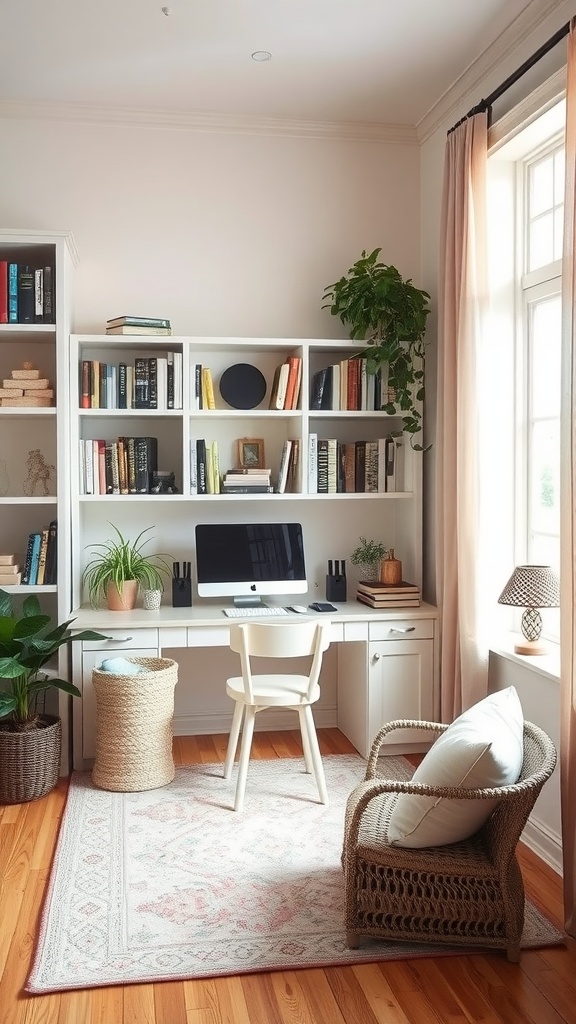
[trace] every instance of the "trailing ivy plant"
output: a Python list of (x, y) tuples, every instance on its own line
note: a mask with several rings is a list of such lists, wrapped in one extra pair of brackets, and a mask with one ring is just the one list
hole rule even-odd
[(411, 279), (404, 279), (396, 267), (382, 263), (378, 259), (382, 248), (377, 248), (368, 255), (365, 250), (345, 275), (333, 284), (326, 287), (322, 300), (330, 300), (321, 307), (327, 308), (349, 328), (351, 339), (366, 341), (370, 347), (358, 354), (367, 358), (367, 371), (374, 374), (382, 364), (388, 364), (388, 387), (394, 391), (394, 401), (388, 401), (383, 410), (392, 415), (400, 411), (403, 415), (403, 430), (409, 434), (411, 446), (416, 450), (423, 450), (422, 445), (414, 443), (414, 437), (422, 428), (422, 405), (424, 394), (425, 335), (430, 296), (427, 292), (414, 286)]

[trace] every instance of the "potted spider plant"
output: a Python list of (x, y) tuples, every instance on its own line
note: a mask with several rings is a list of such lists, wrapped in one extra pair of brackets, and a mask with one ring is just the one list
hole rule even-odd
[(21, 614), (16, 613), (12, 595), (0, 589), (0, 803), (19, 803), (39, 798), (55, 787), (59, 775), (61, 744), (61, 722), (60, 717), (44, 713), (40, 705), (48, 690), (56, 689), (73, 696), (80, 696), (80, 691), (74, 684), (44, 669), (56, 656), (60, 649), (75, 641), (107, 639), (105, 635), (92, 630), (85, 630), (74, 633), (69, 628), (74, 619), (55, 626), (50, 616), (42, 613), (39, 601), (35, 594), (24, 597)]
[(321, 307), (327, 308), (349, 328), (351, 339), (366, 341), (370, 347), (358, 354), (367, 358), (367, 372), (374, 374), (382, 364), (387, 364), (389, 394), (394, 397), (384, 406), (384, 411), (392, 415), (400, 413), (403, 419), (403, 430), (409, 434), (411, 446), (416, 450), (423, 450), (422, 446), (414, 442), (414, 437), (422, 428), (422, 404), (424, 397), (425, 334), (427, 317), (430, 312), (428, 293), (414, 286), (411, 279), (404, 279), (396, 267), (379, 262), (380, 247), (368, 254), (363, 250), (361, 256), (342, 278), (325, 289), (323, 300), (330, 300)]
[(116, 535), (113, 539), (89, 545), (94, 554), (83, 572), (83, 582), (87, 588), (90, 602), (95, 607), (103, 600), (110, 610), (117, 611), (129, 610), (135, 607), (139, 587), (148, 590), (164, 590), (164, 576), (170, 574), (171, 570), (168, 560), (170, 556), (159, 553), (148, 553), (143, 550), (151, 539), (144, 536), (155, 527), (149, 527), (141, 531), (133, 542), (127, 539), (115, 525), (110, 523)]

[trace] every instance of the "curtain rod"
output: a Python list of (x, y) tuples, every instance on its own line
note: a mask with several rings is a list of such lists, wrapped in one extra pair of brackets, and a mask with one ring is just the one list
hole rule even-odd
[(458, 121), (447, 133), (449, 135), (469, 118), (479, 113), (488, 111), (488, 119), (490, 123), (492, 105), (498, 99), (544, 56), (560, 42), (570, 31), (570, 21), (561, 28), (519, 67), (498, 87), (484, 99), (483, 99)]

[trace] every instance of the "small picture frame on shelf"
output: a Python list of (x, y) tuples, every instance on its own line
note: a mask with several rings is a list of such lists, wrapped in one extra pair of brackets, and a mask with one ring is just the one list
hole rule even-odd
[(264, 440), (260, 438), (242, 438), (238, 440), (238, 466), (244, 469), (256, 469), (265, 467), (264, 454)]

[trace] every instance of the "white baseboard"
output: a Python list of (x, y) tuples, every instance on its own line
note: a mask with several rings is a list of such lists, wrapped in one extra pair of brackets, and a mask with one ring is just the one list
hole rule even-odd
[[(230, 730), (232, 717), (230, 713), (220, 714), (198, 714), (174, 716), (173, 723), (173, 735), (178, 736), (220, 734), (228, 734)], [(284, 711), (277, 711), (270, 709), (257, 714), (255, 722), (255, 731), (287, 731), (299, 728), (296, 713), (288, 714)], [(317, 728), (335, 728), (337, 724), (337, 709), (334, 707), (314, 708), (314, 719)]]
[(521, 841), (559, 875), (563, 876), (562, 848), (561, 836), (553, 833), (535, 818), (529, 818), (521, 837)]

